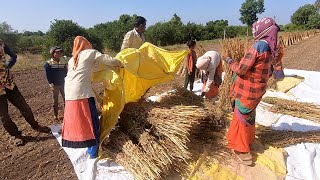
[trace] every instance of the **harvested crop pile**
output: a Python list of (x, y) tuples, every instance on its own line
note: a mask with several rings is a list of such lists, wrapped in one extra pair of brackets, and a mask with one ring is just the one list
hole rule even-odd
[(296, 101), (288, 100), (279, 98), (271, 97), (266, 97), (262, 99), (262, 101), (273, 105), (274, 106), (269, 107), (269, 111), (276, 113), (290, 115), (296, 117), (307, 119), (320, 123), (320, 106), (314, 105), (316, 104), (298, 102)]
[(152, 102), (142, 101), (134, 103), (128, 103), (122, 112), (116, 128), (112, 131), (108, 140), (103, 146), (104, 152), (118, 163), (123, 166), (133, 174), (138, 179), (160, 179), (171, 173), (184, 170), (188, 160), (190, 160), (192, 154), (189, 149), (191, 134), (201, 134), (195, 131), (203, 130), (206, 126), (200, 125), (204, 122), (214, 124), (224, 124), (215, 120), (213, 113), (216, 111), (209, 111), (201, 98), (193, 93), (182, 88), (178, 88), (174, 93), (170, 93), (158, 102)]
[(281, 131), (269, 129), (263, 129), (265, 130), (257, 131), (257, 134), (259, 138), (259, 139), (263, 144), (267, 144), (275, 147), (282, 148), (301, 143), (319, 143), (320, 141), (320, 132), (318, 131), (299, 132), (293, 131)]

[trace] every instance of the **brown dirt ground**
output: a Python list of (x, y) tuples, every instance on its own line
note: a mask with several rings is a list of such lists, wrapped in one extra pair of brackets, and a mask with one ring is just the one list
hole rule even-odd
[[(52, 135), (34, 132), (24, 120), (16, 108), (10, 105), (9, 109), (11, 117), (26, 137), (27, 143), (21, 147), (17, 147), (13, 146), (11, 137), (5, 132), (4, 128), (0, 125), (0, 179), (77, 179), (71, 163), (66, 154)], [(28, 69), (14, 72), (15, 76), (15, 82), (34, 112), (35, 117), (41, 124), (46, 125), (56, 124), (60, 122), (54, 122), (52, 118), (52, 97), (46, 81), (44, 72), (41, 67), (34, 69)], [(289, 68), (320, 71), (320, 34), (316, 36), (303, 41), (295, 45), (285, 48), (284, 67)], [(167, 83), (152, 88), (145, 94), (148, 96), (165, 92), (171, 89), (173, 84), (183, 85), (183, 77), (178, 77), (173, 82)], [(218, 50), (219, 46), (216, 44), (208, 43), (202, 45), (205, 50)]]

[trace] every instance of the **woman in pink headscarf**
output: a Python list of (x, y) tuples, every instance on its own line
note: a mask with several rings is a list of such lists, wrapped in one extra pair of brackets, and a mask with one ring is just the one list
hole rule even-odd
[(95, 94), (91, 85), (91, 77), (94, 66), (97, 63), (102, 63), (106, 65), (119, 67), (122, 64), (118, 60), (106, 54), (103, 54), (93, 48), (90, 42), (85, 38), (81, 36), (77, 36), (74, 41), (72, 56), (68, 63), (68, 71), (65, 80), (65, 107), (63, 124), (62, 129), (62, 146), (73, 148), (83, 148), (88, 147), (88, 152), (91, 158), (97, 157), (99, 142), (100, 131), (99, 130), (99, 121), (97, 109), (95, 105)]
[(239, 62), (233, 60), (228, 57), (226, 61), (229, 65), (231, 69), (236, 75), (233, 79), (233, 83), (231, 89), (231, 94), (234, 110), (234, 114), (227, 136), (228, 148), (232, 150), (241, 162), (246, 165), (250, 165), (253, 163), (250, 151), (250, 145), (253, 144), (255, 137), (255, 116), (256, 108), (265, 92), (266, 92), (268, 80), (272, 73), (271, 70), (272, 61), (275, 56), (275, 52), (277, 44), (277, 35), (280, 29), (279, 28), (273, 19), (265, 17), (259, 20), (252, 25), (255, 42)]

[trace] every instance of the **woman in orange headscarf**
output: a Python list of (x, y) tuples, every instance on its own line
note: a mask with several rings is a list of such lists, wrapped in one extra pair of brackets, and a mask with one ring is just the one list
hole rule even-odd
[(97, 157), (99, 141), (99, 123), (98, 112), (95, 103), (95, 95), (91, 85), (91, 76), (95, 63), (103, 63), (109, 66), (120, 67), (121, 62), (106, 54), (103, 54), (92, 48), (91, 43), (85, 38), (81, 36), (77, 36), (74, 41), (72, 56), (68, 63), (68, 72), (65, 81), (65, 107), (63, 124), (62, 129), (62, 147), (79, 148), (88, 147), (88, 152), (92, 159), (93, 158)]

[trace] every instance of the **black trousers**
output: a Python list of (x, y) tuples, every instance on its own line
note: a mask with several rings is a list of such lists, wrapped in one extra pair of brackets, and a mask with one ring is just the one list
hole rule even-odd
[(12, 90), (5, 88), (6, 94), (4, 95), (0, 95), (0, 119), (6, 131), (12, 136), (16, 136), (21, 135), (21, 131), (19, 131), (17, 126), (16, 125), (11, 119), (8, 113), (8, 101), (9, 101), (16, 107), (17, 107), (25, 119), (31, 126), (34, 130), (38, 127), (38, 122), (35, 121), (33, 114), (31, 110), (31, 109), (18, 89), (16, 85), (13, 90)]
[(191, 72), (191, 74), (188, 73), (188, 69), (186, 72), (184, 87), (187, 88), (187, 87), (190, 82), (190, 91), (194, 90), (193, 89), (193, 86), (195, 78), (195, 70)]

